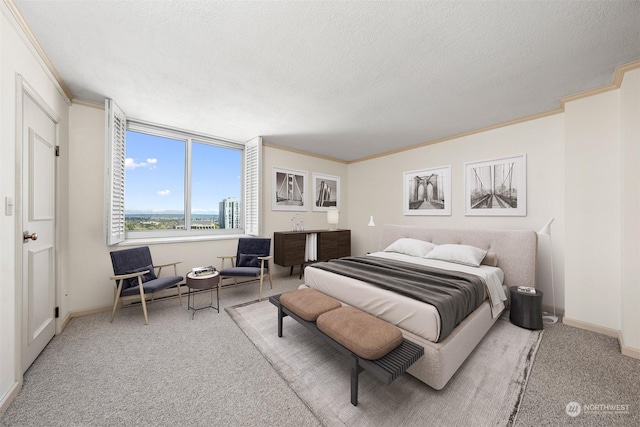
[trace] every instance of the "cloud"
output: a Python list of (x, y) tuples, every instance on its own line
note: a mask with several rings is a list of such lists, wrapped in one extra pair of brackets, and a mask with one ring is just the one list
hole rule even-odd
[(157, 192), (158, 195), (162, 196), (166, 196), (170, 194), (170, 190), (166, 189), (168, 190), (162, 190)]
[(128, 169), (135, 169), (141, 167), (146, 167), (150, 169), (156, 168), (155, 167), (156, 163), (157, 165), (158, 160), (154, 158), (150, 158), (145, 161), (147, 162), (142, 162), (138, 163), (132, 158), (126, 158), (125, 161), (125, 168)]

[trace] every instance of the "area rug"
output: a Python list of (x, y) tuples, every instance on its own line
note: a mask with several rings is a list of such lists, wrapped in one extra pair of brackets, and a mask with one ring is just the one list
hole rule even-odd
[(530, 331), (513, 325), (503, 318), (499, 319), (475, 350), (442, 391), (435, 390), (406, 373), (388, 386), (365, 371), (360, 374), (358, 407), (350, 404), (349, 362), (347, 358), (325, 344), (317, 337), (289, 316), (284, 319), (282, 339), (277, 336), (277, 308), (265, 300), (225, 309), (235, 322), (282, 377), (325, 426), (423, 426), (427, 425), (448, 426), (472, 425), (499, 426), (512, 425), (515, 421), (518, 409), (543, 331)]

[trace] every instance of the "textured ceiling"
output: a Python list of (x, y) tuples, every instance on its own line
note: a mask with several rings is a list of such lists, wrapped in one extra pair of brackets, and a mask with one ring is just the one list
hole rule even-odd
[(113, 98), (130, 117), (240, 141), (261, 135), (267, 143), (348, 161), (407, 147), (558, 108), (561, 97), (611, 84), (615, 67), (640, 59), (640, 1), (427, 1), (409, 2), (387, 1), (136, 1), (14, 0), (16, 6), (76, 99), (103, 104), (105, 97)]

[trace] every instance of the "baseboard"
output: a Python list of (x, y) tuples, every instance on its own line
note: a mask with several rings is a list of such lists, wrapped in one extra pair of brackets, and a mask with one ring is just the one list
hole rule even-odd
[(72, 318), (85, 316), (88, 315), (94, 314), (111, 310), (113, 306), (112, 305), (108, 305), (108, 306), (97, 307), (90, 309), (85, 310), (73, 311), (69, 313), (69, 320)]
[[(69, 313), (63, 324), (62, 329), (66, 326), (71, 318), (84, 316), (103, 312), (112, 310), (113, 306), (112, 304), (105, 306), (95, 307), (90, 309), (74, 311)], [(170, 288), (156, 292), (155, 300), (160, 300), (168, 298), (178, 298), (177, 288)], [(240, 285), (252, 282), (257, 282), (260, 280), (256, 278), (251, 278), (238, 281), (238, 285)], [(187, 289), (186, 284), (181, 284), (181, 292), (184, 297)], [(222, 289), (233, 286), (233, 283), (225, 283), (224, 285), (220, 284)], [(126, 305), (140, 305), (140, 301), (136, 301)], [(151, 301), (148, 293), (147, 298), (147, 302)], [(274, 280), (280, 276), (273, 275)], [(265, 279), (266, 283), (268, 283), (268, 279)], [(224, 279), (232, 279), (231, 277), (227, 278)], [(289, 277), (287, 275), (281, 277)]]
[(590, 323), (568, 318), (563, 318), (563, 323), (567, 325), (594, 332), (615, 338), (618, 340), (622, 354), (629, 357), (640, 359), (640, 349), (629, 347), (624, 345), (624, 342), (620, 331), (613, 329), (591, 324)]
[[(74, 311), (70, 312), (69, 318), (80, 317), (112, 310), (113, 308), (113, 303), (108, 304), (110, 305), (95, 307), (90, 309)], [(161, 300), (167, 298), (178, 298), (177, 287), (173, 287), (171, 288), (161, 290), (155, 293), (154, 300)], [(130, 298), (136, 302), (127, 303), (126, 306), (137, 304), (138, 306), (140, 303), (139, 296), (136, 295), (123, 298)], [(181, 283), (181, 292), (183, 296), (186, 294), (186, 285)], [(151, 299), (153, 294), (146, 294), (147, 304)], [(122, 305), (118, 306), (122, 308)]]
[(637, 359), (640, 359), (640, 349), (635, 348), (624, 345), (624, 341), (621, 333), (620, 332), (618, 338), (621, 349), (621, 351), (623, 355)]
[(563, 318), (563, 323), (568, 325), (582, 329), (587, 330), (598, 333), (615, 338), (619, 338), (619, 331), (617, 330), (604, 327), (581, 321), (568, 318)]
[(60, 330), (62, 331), (65, 329), (72, 317), (71, 313), (67, 313), (67, 315), (63, 320), (61, 324)]
[(6, 394), (0, 402), (0, 415), (4, 414), (4, 413), (8, 408), (15, 398), (19, 393), (22, 388), (20, 382), (15, 382), (11, 388)]

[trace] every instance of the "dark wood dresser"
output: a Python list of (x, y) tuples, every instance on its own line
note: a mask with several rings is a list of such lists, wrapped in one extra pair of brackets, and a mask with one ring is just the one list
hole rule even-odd
[(297, 265), (301, 267), (300, 276), (301, 278), (304, 265), (311, 262), (305, 262), (305, 255), (307, 235), (314, 233), (317, 234), (317, 254), (316, 261), (326, 261), (331, 259), (343, 257), (351, 255), (351, 239), (350, 230), (307, 230), (301, 231), (274, 232), (274, 260), (275, 264), (286, 267), (291, 267), (290, 274), (293, 274), (293, 267)]

